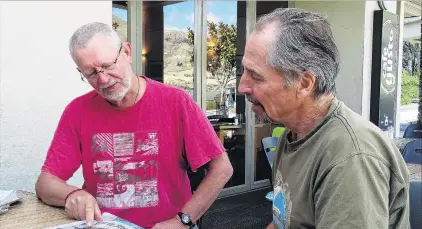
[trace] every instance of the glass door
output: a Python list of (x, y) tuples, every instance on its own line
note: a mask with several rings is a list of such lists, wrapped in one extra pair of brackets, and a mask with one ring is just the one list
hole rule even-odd
[(206, 1), (207, 37), (206, 38), (206, 74), (201, 75), (206, 78), (206, 87), (204, 95), (206, 98), (206, 112), (216, 132), (224, 146), (234, 169), (233, 175), (229, 181), (224, 188), (231, 188), (233, 194), (235, 187), (246, 187), (245, 140), (244, 110), (237, 106), (236, 63), (236, 58), (238, 42), (238, 34), (242, 32), (238, 30), (238, 1)]
[[(260, 158), (260, 139), (269, 126), (256, 123), (250, 107), (244, 96), (237, 93), (237, 89), (243, 70), (241, 63), (247, 34), (253, 27), (257, 13), (257, 2), (235, 1), (206, 1), (196, 0), (192, 1), (142, 1), (142, 69), (146, 76), (155, 80), (184, 89), (190, 94), (204, 110), (215, 131), (225, 148), (234, 169), (234, 173), (219, 197), (252, 190), (269, 184), (268, 177), (262, 170), (266, 163), (265, 158)], [(198, 184), (204, 173), (190, 173), (194, 183)]]

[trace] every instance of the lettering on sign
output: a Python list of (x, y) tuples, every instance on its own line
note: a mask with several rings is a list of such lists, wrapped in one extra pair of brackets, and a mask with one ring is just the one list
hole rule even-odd
[(391, 25), (391, 20), (387, 20), (384, 24), (384, 29), (389, 29), (388, 44), (387, 42), (383, 43), (384, 46), (382, 50), (382, 58), (381, 81), (381, 85), (383, 90), (388, 94), (389, 94), (395, 91), (396, 81), (396, 68), (395, 70), (396, 60), (395, 52), (397, 48), (394, 46), (395, 42), (395, 38), (397, 34), (394, 33), (394, 30)]

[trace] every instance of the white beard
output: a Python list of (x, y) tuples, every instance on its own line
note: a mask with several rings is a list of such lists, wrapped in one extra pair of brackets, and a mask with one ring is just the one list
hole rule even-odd
[(120, 102), (125, 96), (129, 90), (130, 86), (131, 88), (132, 81), (132, 77), (129, 73), (128, 75), (121, 83), (123, 87), (120, 89), (115, 91), (107, 92), (103, 91), (105, 90), (100, 89), (100, 94), (107, 100), (116, 102)]

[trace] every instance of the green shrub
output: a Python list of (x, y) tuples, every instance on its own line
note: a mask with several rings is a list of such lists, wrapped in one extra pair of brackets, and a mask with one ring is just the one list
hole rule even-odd
[(409, 75), (408, 71), (403, 71), (402, 75), (401, 90), (401, 105), (408, 105), (413, 100), (418, 100), (419, 98), (419, 79), (418, 75), (413, 75), (415, 76)]
[(214, 101), (206, 101), (206, 110), (216, 110), (216, 102)]

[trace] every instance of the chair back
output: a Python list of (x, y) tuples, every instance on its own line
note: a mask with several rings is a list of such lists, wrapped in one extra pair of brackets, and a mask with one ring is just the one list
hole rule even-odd
[(277, 127), (273, 129), (272, 133), (272, 137), (281, 137), (283, 134), (286, 128), (284, 127)]
[(262, 139), (262, 146), (267, 157), (267, 159), (271, 167), (272, 167), (275, 151), (279, 137), (267, 137)]
[(418, 164), (422, 164), (422, 139), (416, 139), (411, 141), (406, 144), (403, 150), (403, 157), (406, 163)]
[(405, 130), (403, 137), (404, 138), (422, 138), (422, 131), (418, 130), (420, 129), (418, 123), (416, 122), (414, 123), (410, 123)]
[(421, 208), (422, 202), (422, 181), (417, 180), (414, 180), (410, 181), (410, 188), (409, 192), (410, 192), (409, 196), (410, 202), (410, 223), (411, 229), (417, 229), (422, 228), (422, 206)]

